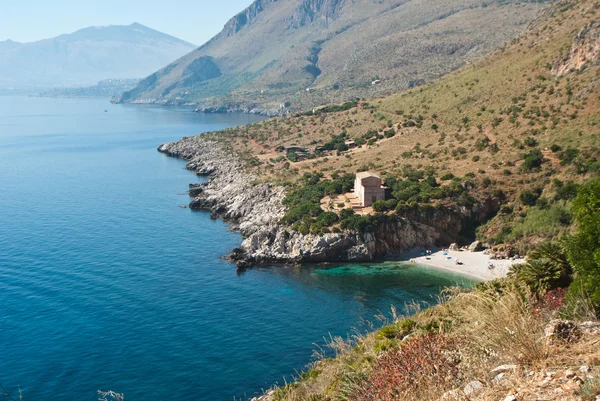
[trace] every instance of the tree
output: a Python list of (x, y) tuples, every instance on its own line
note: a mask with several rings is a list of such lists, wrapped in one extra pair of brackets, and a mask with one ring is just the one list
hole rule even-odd
[(572, 213), (578, 227), (578, 232), (569, 238), (567, 244), (567, 252), (568, 258), (575, 271), (575, 279), (571, 288), (572, 292), (587, 294), (596, 309), (600, 308), (600, 180), (597, 179), (580, 187), (577, 196), (573, 202)]

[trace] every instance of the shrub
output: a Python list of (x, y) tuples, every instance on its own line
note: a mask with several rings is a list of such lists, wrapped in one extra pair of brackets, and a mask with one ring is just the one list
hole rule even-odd
[(561, 150), (562, 150), (561, 146), (554, 144), (550, 148), (552, 152), (555, 153)]
[(524, 141), (525, 145), (526, 145), (529, 147), (534, 147), (538, 145), (538, 141), (535, 139), (531, 137), (527, 137)]
[(544, 159), (542, 154), (539, 148), (535, 148), (528, 153), (524, 155), (524, 159), (523, 163), (521, 167), (522, 171), (528, 172), (537, 171), (539, 170), (542, 164)]
[(358, 386), (349, 398), (358, 401), (367, 401), (416, 400), (420, 399), (421, 392), (426, 391), (430, 394), (433, 388), (441, 395), (451, 384), (452, 379), (458, 375), (458, 359), (455, 355), (458, 345), (456, 341), (441, 334), (422, 334), (406, 342), (398, 349), (393, 349), (385, 353), (376, 361), (368, 381)]
[(463, 313), (474, 323), (470, 337), (475, 341), (484, 352), (500, 355), (506, 360), (511, 360), (526, 365), (533, 365), (546, 358), (547, 352), (544, 330), (546, 321), (531, 313), (531, 306), (523, 291), (514, 287), (505, 287), (500, 291), (493, 288), (493, 282), (489, 284), (483, 284), (478, 291), (473, 294)]
[(326, 227), (336, 223), (340, 220), (337, 214), (333, 212), (327, 212), (320, 214), (317, 219), (317, 222), (321, 223), (322, 225)]
[(568, 200), (573, 200), (577, 196), (578, 184), (577, 184), (573, 182), (569, 182), (565, 184), (561, 183), (558, 187), (556, 197), (557, 199)]
[(339, 152), (347, 151), (349, 148), (347, 144), (345, 143), (338, 143), (336, 146), (336, 150)]
[(289, 151), (286, 156), (289, 161), (293, 162), (297, 162), (299, 159), (296, 152), (292, 151)]
[(451, 173), (447, 173), (440, 177), (440, 180), (443, 181), (448, 181), (453, 179), (454, 177), (455, 176)]
[(536, 203), (541, 194), (541, 191), (537, 190), (526, 190), (522, 192), (521, 193), (519, 197), (519, 198), (522, 204), (528, 206), (534, 206)]
[(510, 268), (509, 275), (518, 281), (523, 283), (536, 293), (543, 293), (549, 290), (566, 287), (572, 282), (572, 268), (568, 261), (564, 248), (557, 243), (547, 242), (537, 246), (529, 255), (526, 263), (514, 265)]
[(556, 238), (566, 233), (571, 223), (571, 214), (568, 208), (558, 203), (553, 203), (548, 209), (542, 209), (535, 207), (528, 208), (527, 214), (523, 220), (516, 223), (510, 231), (505, 237), (506, 241), (513, 242), (521, 238), (534, 236), (545, 238)]
[(576, 159), (579, 154), (579, 149), (569, 147), (558, 155), (561, 162), (560, 164), (564, 166), (570, 164)]
[[(345, 174), (331, 180), (323, 180), (323, 173), (306, 173), (299, 181), (297, 186), (288, 190), (283, 203), (289, 208), (281, 221), (284, 224), (292, 225), (296, 223), (295, 228), (304, 232), (309, 231), (312, 223), (317, 223), (313, 218), (318, 217), (324, 213), (320, 205), (320, 200), (326, 195), (331, 195), (345, 193), (351, 189), (355, 178), (354, 174)], [(333, 216), (328, 215), (318, 222), (322, 227), (324, 221), (333, 221)]]
[(396, 207), (398, 202), (396, 199), (388, 199), (390, 200), (386, 200), (376, 201), (372, 206), (375, 212), (384, 212), (392, 210), (395, 210)]
[(573, 202), (573, 215), (578, 225), (578, 232), (567, 240), (567, 251), (569, 260), (575, 270), (576, 274), (573, 290), (588, 294), (593, 306), (598, 310), (600, 306), (600, 180), (597, 179), (580, 187), (576, 198)]

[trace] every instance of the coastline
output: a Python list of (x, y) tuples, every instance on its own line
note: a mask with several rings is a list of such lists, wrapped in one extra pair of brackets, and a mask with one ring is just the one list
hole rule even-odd
[(285, 188), (280, 185), (261, 182), (256, 174), (246, 171), (245, 165), (237, 156), (224, 151), (220, 143), (198, 135), (158, 146), (158, 151), (169, 156), (187, 160), (186, 169), (209, 178), (205, 183), (190, 185), (189, 195), (193, 198), (188, 206), (192, 209), (210, 210), (213, 218), (221, 218), (230, 224), (231, 229), (239, 231), (244, 238), (240, 246), (232, 250), (228, 257), (241, 270), (257, 265), (278, 264), (369, 262), (384, 259), (408, 260), (412, 256), (420, 263), (470, 276), (482, 281), (505, 276), (512, 261), (496, 261), (497, 270), (489, 272), (487, 268), (489, 257), (468, 255), (472, 252), (458, 252), (452, 257), (459, 257), (464, 264), (456, 267), (453, 261), (444, 261), (441, 254), (435, 254), (429, 259), (419, 257), (421, 251), (454, 242), (449, 230), (458, 230), (464, 216), (455, 212), (451, 213), (435, 212), (424, 217), (414, 213), (400, 216), (390, 221), (382, 222), (369, 231), (344, 230), (338, 233), (314, 234), (303, 234), (279, 223), (285, 212)]
[[(410, 252), (405, 254), (404, 257), (417, 263), (434, 268), (453, 272), (479, 280), (483, 282), (506, 277), (512, 265), (525, 262), (525, 259), (516, 259), (512, 260), (508, 259), (492, 259), (484, 251), (472, 252), (467, 250), (461, 251), (444, 251), (437, 249), (428, 256), (422, 256), (420, 252)], [(457, 265), (455, 261), (457, 259), (463, 264)], [(487, 268), (490, 263), (495, 267)]]

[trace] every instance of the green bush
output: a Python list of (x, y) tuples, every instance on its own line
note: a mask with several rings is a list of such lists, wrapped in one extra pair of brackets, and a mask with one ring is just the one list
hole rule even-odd
[(511, 229), (503, 235), (504, 242), (514, 242), (519, 239), (530, 237), (557, 238), (567, 233), (572, 220), (570, 211), (567, 207), (557, 202), (552, 204), (546, 209), (541, 209), (535, 206), (528, 209), (527, 214), (522, 220), (517, 221)]
[(372, 206), (375, 212), (384, 212), (388, 211), (395, 210), (396, 207), (398, 202), (396, 199), (390, 199), (388, 200), (383, 200), (374, 202)]
[(299, 159), (297, 153), (293, 151), (289, 151), (286, 156), (289, 161), (293, 162), (297, 162)]
[(567, 244), (568, 259), (574, 268), (576, 274), (573, 288), (588, 295), (593, 305), (599, 310), (600, 306), (600, 180), (597, 179), (580, 187), (576, 198), (573, 202), (572, 212), (578, 227), (578, 232), (569, 238)]
[(535, 189), (537, 190), (526, 190), (522, 192), (519, 196), (519, 198), (522, 204), (527, 206), (531, 206), (535, 205), (537, 201), (541, 194), (541, 190)]
[(573, 271), (571, 266), (567, 258), (565, 250), (559, 243), (547, 242), (537, 246), (528, 256), (527, 262), (521, 264), (513, 265), (509, 272), (510, 276), (530, 287), (534, 292), (541, 293), (558, 288), (564, 288), (571, 284)]
[(556, 199), (569, 200), (573, 200), (577, 196), (578, 184), (571, 182), (567, 182), (566, 184), (560, 183), (557, 188)]
[[(312, 223), (317, 223), (322, 227), (328, 226), (337, 222), (331, 214), (324, 213), (321, 208), (320, 201), (324, 196), (329, 195), (341, 194), (349, 191), (353, 186), (355, 175), (353, 174), (336, 175), (332, 180), (323, 180), (323, 173), (305, 173), (296, 186), (288, 190), (283, 202), (289, 208), (281, 221), (282, 224), (293, 225), (294, 229), (305, 231), (310, 231)], [(314, 220), (323, 214), (327, 215), (320, 220)]]
[(531, 137), (527, 137), (524, 141), (525, 145), (526, 145), (529, 147), (534, 147), (538, 145), (538, 141), (535, 139)]
[(559, 154), (559, 158), (561, 161), (561, 165), (565, 166), (566, 165), (571, 164), (579, 155), (579, 150), (575, 148), (568, 147), (568, 148)]
[(520, 170), (527, 172), (537, 171), (540, 169), (544, 159), (542, 154), (539, 148), (535, 148), (528, 153), (524, 155), (524, 160)]
[(339, 218), (337, 214), (333, 212), (324, 212), (318, 216), (317, 221), (319, 223), (326, 227), (330, 226), (338, 222)]

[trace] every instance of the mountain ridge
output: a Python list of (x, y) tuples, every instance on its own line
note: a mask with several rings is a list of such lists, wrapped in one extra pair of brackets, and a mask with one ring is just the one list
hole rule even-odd
[(123, 79), (144, 77), (153, 71), (196, 48), (196, 45), (137, 23), (127, 25), (94, 26), (80, 29), (74, 32), (36, 41), (22, 43), (9, 40), (0, 42), (0, 85), (6, 87), (28, 87), (73, 86), (94, 84), (100, 80), (111, 78)]
[[(374, 97), (389, 94), (438, 77), (456, 69), (473, 59), (491, 51), (523, 31), (542, 6), (538, 3), (466, 0), (455, 2), (444, 0), (379, 0), (374, 2), (365, 0), (258, 0), (229, 20), (222, 31), (202, 46), (148, 77), (154, 84), (148, 87), (143, 80), (139, 87), (113, 100), (117, 102), (170, 104), (195, 104), (200, 110), (241, 111), (279, 114), (358, 97)], [(222, 74), (208, 79), (183, 82), (187, 78), (183, 72), (188, 64), (201, 57), (209, 57)], [(375, 80), (381, 81), (380, 85), (370, 85)]]

